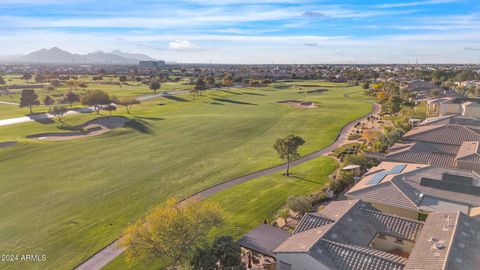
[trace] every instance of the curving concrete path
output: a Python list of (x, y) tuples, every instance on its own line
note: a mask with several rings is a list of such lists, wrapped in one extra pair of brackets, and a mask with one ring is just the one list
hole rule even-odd
[[(190, 196), (179, 202), (191, 200), (202, 200), (214, 194), (234, 186), (253, 179), (259, 177), (271, 174), (285, 169), (285, 164), (276, 166), (232, 179), (206, 189)], [(119, 238), (74, 268), (76, 270), (99, 270), (121, 254), (125, 249), (124, 247), (120, 247), (119, 244), (122, 238)], [(343, 144), (348, 140), (348, 134), (350, 129), (357, 123), (364, 120), (368, 117), (379, 113), (381, 108), (379, 104), (372, 104), (372, 112), (365, 116), (357, 120), (352, 121), (343, 127), (334, 142), (328, 146), (322, 149), (305, 156), (291, 163), (292, 167), (329, 153)]]

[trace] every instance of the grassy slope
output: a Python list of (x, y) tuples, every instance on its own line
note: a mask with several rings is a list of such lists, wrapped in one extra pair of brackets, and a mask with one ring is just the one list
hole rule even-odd
[[(225, 211), (226, 225), (219, 229), (213, 231), (211, 236), (220, 235), (231, 235), (237, 239), (242, 235), (261, 223), (266, 217), (273, 217), (276, 212), (286, 201), (289, 195), (299, 195), (306, 194), (319, 189), (328, 181), (328, 175), (333, 172), (336, 167), (336, 163), (332, 158), (326, 157), (321, 157), (292, 168), (292, 172), (295, 177), (285, 177), (281, 172), (277, 173), (252, 180), (216, 194), (206, 200), (213, 202), (218, 202)], [(163, 269), (164, 263), (163, 261), (152, 262), (140, 261), (130, 265), (125, 262), (124, 256), (119, 256), (102, 270), (138, 269)]]
[[(316, 95), (299, 94), (298, 89), (292, 88), (281, 90), (270, 88), (258, 89), (237, 89), (236, 94), (216, 91), (192, 101), (188, 96), (181, 96), (189, 100), (182, 102), (162, 99), (137, 107), (134, 111), (136, 117), (151, 118), (153, 134), (146, 134), (127, 129), (120, 129), (101, 136), (82, 140), (59, 142), (26, 141), (18, 145), (0, 150), (0, 211), (4, 217), (0, 221), (0, 250), (7, 250), (11, 252), (48, 254), (47, 264), (9, 264), (1, 269), (21, 269), (26, 266), (38, 269), (68, 269), (117, 237), (128, 223), (142, 215), (147, 209), (173, 195), (182, 197), (218, 182), (280, 163), (272, 147), (274, 139), (292, 133), (305, 137), (307, 142), (302, 149), (303, 154), (311, 152), (330, 143), (344, 124), (365, 114), (371, 109), (370, 104), (342, 97), (346, 93), (362, 91), (358, 88), (333, 88), (328, 92)], [(32, 131), (55, 129), (56, 124), (29, 123), (0, 128), (0, 141)], [(319, 109), (292, 109), (274, 102), (286, 99), (302, 99), (319, 103)], [(80, 115), (71, 117), (85, 118), (93, 116)], [(257, 105), (239, 104), (234, 102), (252, 103)]]

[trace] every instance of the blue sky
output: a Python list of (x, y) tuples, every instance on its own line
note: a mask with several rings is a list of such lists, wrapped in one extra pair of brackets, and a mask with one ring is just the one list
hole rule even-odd
[(144, 53), (160, 59), (181, 62), (246, 63), (412, 63), (480, 63), (480, 0), (399, 0), (379, 1), (357, 0), (336, 1), (290, 0), (209, 0), (140, 1), (110, 0), (97, 1), (91, 0), (0, 0), (0, 54), (18, 54), (55, 46), (76, 53), (86, 53), (98, 50), (109, 51), (116, 49), (131, 52)]

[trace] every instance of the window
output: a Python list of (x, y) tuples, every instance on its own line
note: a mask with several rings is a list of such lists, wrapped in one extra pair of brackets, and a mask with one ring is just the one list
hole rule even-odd
[(382, 234), (378, 234), (377, 237), (377, 238), (381, 239), (386, 240), (386, 236)]
[(398, 237), (395, 241), (395, 243), (399, 244), (403, 244), (403, 240), (402, 239), (398, 239)]

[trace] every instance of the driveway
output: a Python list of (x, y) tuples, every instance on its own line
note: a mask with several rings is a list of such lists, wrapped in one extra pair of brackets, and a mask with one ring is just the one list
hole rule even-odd
[[(271, 174), (285, 169), (285, 163), (274, 167), (255, 172), (250, 174), (235, 178), (211, 187), (185, 198), (183, 201), (194, 200), (202, 200), (211, 196), (219, 192), (234, 186), (245, 182), (255, 178)], [(86, 260), (74, 269), (77, 270), (99, 270), (121, 254), (125, 249), (124, 247), (120, 247), (119, 244), (122, 238), (119, 238)], [(350, 129), (357, 123), (364, 120), (370, 116), (379, 113), (381, 107), (377, 104), (373, 104), (371, 113), (357, 120), (351, 122), (344, 126), (341, 130), (335, 141), (335, 142), (324, 148), (303, 157), (291, 163), (292, 166), (298, 165), (329, 153), (343, 144), (348, 140), (348, 134)]]

